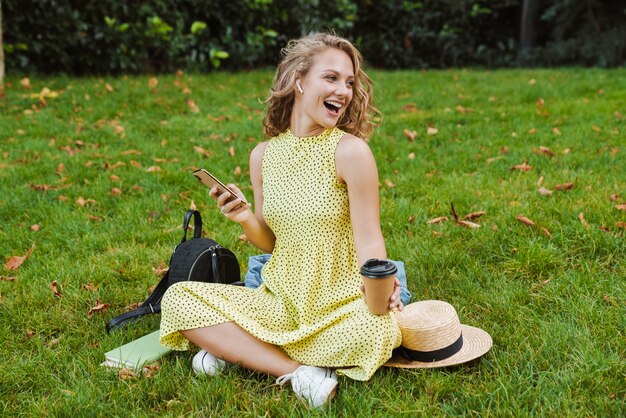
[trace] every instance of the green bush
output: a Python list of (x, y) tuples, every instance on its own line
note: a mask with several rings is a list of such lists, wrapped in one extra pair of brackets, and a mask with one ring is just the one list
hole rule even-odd
[(626, 56), (626, 31), (624, 7), (608, 0), (557, 0), (553, 2), (530, 1), (538, 7), (532, 17), (536, 34), (534, 48), (520, 49), (518, 37), (523, 0), (236, 0), (159, 0), (145, 1), (85, 0), (3, 0), (7, 71), (64, 72), (78, 74), (160, 72), (172, 72), (179, 68), (198, 71), (208, 71), (220, 68), (235, 70), (271, 66), (276, 63), (279, 50), (287, 41), (313, 31), (333, 31), (354, 40), (372, 65), (385, 68), (419, 68), (459, 66), (573, 65), (622, 66)]

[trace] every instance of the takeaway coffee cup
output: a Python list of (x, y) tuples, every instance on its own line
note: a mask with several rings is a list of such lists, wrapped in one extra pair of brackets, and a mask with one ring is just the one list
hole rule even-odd
[(373, 258), (366, 261), (361, 268), (360, 271), (365, 289), (365, 301), (371, 313), (378, 315), (387, 313), (389, 309), (390, 298), (394, 290), (395, 275), (397, 272), (397, 268), (391, 261), (378, 259)]

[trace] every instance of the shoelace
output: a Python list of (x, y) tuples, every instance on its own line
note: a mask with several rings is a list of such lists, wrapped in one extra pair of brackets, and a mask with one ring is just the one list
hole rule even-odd
[[(294, 378), (299, 368), (295, 371), (281, 376), (276, 379), (276, 384), (279, 385), (283, 385), (288, 382)], [(332, 369), (326, 368), (324, 370), (325, 374), (325, 378), (336, 378), (333, 374), (333, 373)]]
[(283, 385), (292, 379), (295, 375), (295, 373), (288, 373), (277, 378), (276, 380), (276, 384), (281, 386)]

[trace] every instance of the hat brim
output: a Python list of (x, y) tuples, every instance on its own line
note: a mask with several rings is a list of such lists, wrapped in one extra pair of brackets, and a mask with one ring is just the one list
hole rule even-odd
[(457, 365), (473, 360), (487, 353), (492, 347), (492, 339), (490, 335), (482, 329), (466, 325), (461, 324), (463, 339), (463, 345), (460, 351), (449, 357), (440, 361), (428, 362), (422, 362), (409, 360), (397, 354), (396, 354), (383, 365), (387, 367), (408, 368), (436, 368)]

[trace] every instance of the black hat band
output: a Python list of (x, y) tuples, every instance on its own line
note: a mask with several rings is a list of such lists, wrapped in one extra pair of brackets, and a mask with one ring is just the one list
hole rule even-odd
[(402, 346), (397, 349), (400, 355), (409, 360), (429, 363), (431, 362), (440, 361), (448, 358), (459, 352), (463, 346), (463, 339), (462, 332), (458, 339), (450, 345), (440, 349), (432, 351), (426, 351), (412, 350)]

